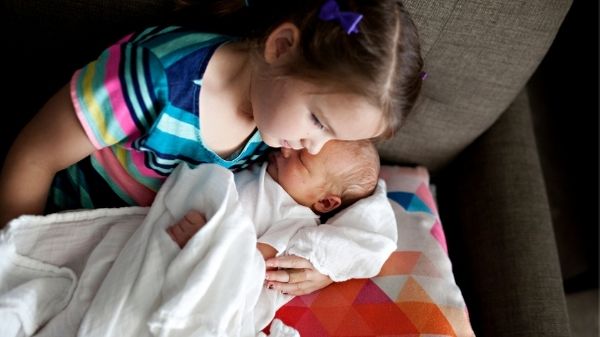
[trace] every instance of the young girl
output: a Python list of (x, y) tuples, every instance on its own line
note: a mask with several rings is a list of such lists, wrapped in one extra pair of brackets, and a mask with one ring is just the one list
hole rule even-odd
[[(249, 3), (233, 1), (210, 1), (211, 8), (219, 8), (218, 13), (207, 13), (206, 1), (188, 2), (179, 17), (180, 26), (154, 27), (125, 37), (102, 53), (99, 58), (76, 72), (70, 83), (56, 93), (18, 136), (7, 157), (0, 179), (0, 225), (20, 214), (37, 214), (65, 209), (149, 205), (164, 180), (180, 162), (193, 166), (210, 162), (236, 170), (260, 158), (267, 147), (305, 148), (311, 153), (318, 153), (324, 143), (331, 139), (354, 140), (391, 135), (411, 108), (420, 88), (422, 63), (416, 29), (399, 0), (256, 0)], [(200, 32), (201, 26), (211, 26), (211, 33)]]

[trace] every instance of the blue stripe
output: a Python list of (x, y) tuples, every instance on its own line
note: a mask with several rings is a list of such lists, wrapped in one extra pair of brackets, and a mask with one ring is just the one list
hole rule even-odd
[(127, 44), (121, 46), (121, 61), (119, 65), (119, 79), (121, 86), (123, 96), (131, 117), (135, 124), (138, 130), (146, 130), (144, 123), (139, 119), (133, 106), (133, 103), (129, 94), (127, 85), (129, 76), (129, 73), (126, 73), (126, 64), (129, 63), (128, 52), (130, 48)]
[[(151, 68), (149, 51), (145, 51), (147, 52), (148, 62), (144, 63), (144, 75), (147, 80), (148, 93), (150, 97), (150, 101), (154, 103), (159, 101), (156, 95), (156, 89), (154, 85), (153, 78), (152, 68)], [(158, 115), (158, 111), (156, 111), (156, 105), (152, 111), (149, 111), (149, 116), (150, 120), (154, 120)]]

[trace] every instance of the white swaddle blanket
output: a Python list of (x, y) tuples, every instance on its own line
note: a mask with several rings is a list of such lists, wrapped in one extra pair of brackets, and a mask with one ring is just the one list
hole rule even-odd
[[(260, 239), (288, 253), (308, 258), (319, 271), (338, 281), (375, 276), (396, 245), (397, 233), (394, 215), (386, 196), (385, 185), (381, 179), (374, 194), (341, 211), (326, 224), (316, 226), (310, 216), (304, 221), (299, 221), (304, 212), (293, 201), (281, 187), (267, 178), (264, 167), (253, 173), (248, 171), (239, 182), (244, 193), (238, 194), (231, 172), (219, 166), (208, 164), (191, 169), (184, 165), (177, 168), (163, 184), (151, 208), (134, 207), (67, 212), (43, 216), (24, 216), (12, 221), (0, 234), (0, 337), (30, 336), (43, 326), (35, 336), (229, 336), (253, 336), (269, 323), (278, 308), (292, 298), (263, 287), (265, 268), (264, 260), (256, 248), (258, 227)], [(177, 222), (192, 208), (205, 214), (208, 222), (181, 251), (164, 230)], [(277, 321), (270, 328), (271, 336), (298, 336), (297, 331)], [(269, 227), (275, 234), (283, 232), (273, 222), (293, 231), (277, 239), (262, 227)], [(245, 179), (257, 184), (244, 184)]]
[[(0, 285), (0, 336), (28, 336), (47, 321), (37, 336), (255, 336), (272, 317), (276, 309), (290, 299), (263, 287), (265, 269), (264, 260), (256, 248), (256, 233), (252, 221), (240, 208), (231, 172), (214, 165), (204, 165), (194, 170), (182, 165), (167, 179), (150, 209), (137, 207), (55, 214), (47, 217), (27, 216), (14, 220), (0, 237)], [(208, 222), (181, 251), (165, 232), (166, 228), (183, 217), (189, 209), (197, 209), (205, 213)], [(298, 336), (296, 331), (278, 322), (272, 326), (271, 335)], [(18, 274), (31, 266), (17, 266), (18, 262), (26, 260), (35, 267), (32, 275)]]

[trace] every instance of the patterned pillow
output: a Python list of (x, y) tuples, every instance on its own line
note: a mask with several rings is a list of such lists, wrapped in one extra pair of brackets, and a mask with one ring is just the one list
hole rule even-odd
[(417, 336), (424, 335), (447, 336), (474, 336), (462, 295), (454, 280), (443, 230), (429, 185), (429, 174), (423, 166), (415, 168), (394, 166), (382, 166), (381, 177), (387, 182), (388, 196), (394, 210), (398, 224), (398, 248), (385, 263), (379, 275), (371, 279), (358, 279), (335, 284), (313, 294), (297, 297), (280, 309), (275, 316), (286, 324), (297, 329), (302, 336), (318, 337), (323, 336)]

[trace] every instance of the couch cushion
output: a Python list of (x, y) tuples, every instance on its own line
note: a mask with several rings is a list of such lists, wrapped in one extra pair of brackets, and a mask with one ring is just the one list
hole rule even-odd
[(404, 0), (419, 30), (427, 75), (420, 100), (404, 126), (393, 139), (382, 143), (378, 146), (383, 159), (395, 163), (414, 163), (424, 165), (434, 172), (444, 165), (489, 127), (509, 105), (523, 87), (547, 51), (570, 5), (571, 0), (533, 0), (521, 1), (465, 0), (442, 1)]

